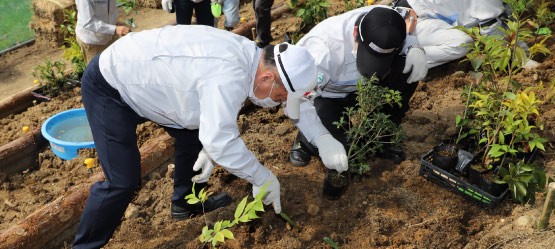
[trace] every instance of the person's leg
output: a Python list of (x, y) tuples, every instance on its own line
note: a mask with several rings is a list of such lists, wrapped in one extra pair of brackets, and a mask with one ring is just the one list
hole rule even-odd
[(107, 83), (101, 74), (98, 65), (98, 55), (91, 60), (82, 79), (82, 93), (84, 105), (98, 155), (106, 180), (93, 185), (82, 215), (73, 246), (73, 248), (99, 248), (106, 244), (121, 221), (123, 214), (135, 193), (140, 187), (141, 180), (140, 159), (136, 135), (136, 126), (145, 120), (140, 117), (123, 102), (118, 92)]
[(260, 47), (264, 47), (264, 46), (269, 44), (273, 39), (271, 35), (271, 8), (273, 4), (273, 0), (253, 0), (253, 4), (256, 20), (257, 43)]
[(174, 2), (176, 10), (176, 21), (178, 25), (187, 25), (191, 24), (192, 17), (194, 6), (195, 3), (189, 0), (174, 0)]
[(472, 38), (461, 30), (454, 29), (453, 26), (439, 19), (419, 19), (416, 27), (415, 32), (420, 44), (424, 48), (428, 64), (428, 68), (432, 68), (461, 58), (467, 54), (469, 50), (464, 44), (469, 44), (473, 42)]
[(383, 79), (385, 80), (380, 81), (380, 85), (386, 87), (390, 89), (400, 91), (402, 99), (401, 102), (401, 108), (397, 105), (387, 106), (381, 111), (390, 115), (390, 119), (396, 124), (399, 125), (406, 112), (409, 110), (409, 105), (410, 99), (414, 93), (418, 85), (418, 82), (411, 83), (407, 83), (408, 76), (410, 75), (410, 71), (408, 74), (403, 74), (402, 72), (404, 68), (405, 62), (406, 57), (402, 56), (397, 56), (393, 62), (391, 68), (391, 72)]
[[(208, 200), (204, 204), (204, 208), (201, 204), (193, 205), (188, 204), (184, 197), (192, 193), (192, 178), (195, 174), (201, 172), (194, 172), (193, 167), (203, 146), (198, 137), (198, 130), (178, 129), (163, 127), (174, 139), (174, 155), (175, 159), (174, 182), (174, 191), (171, 200), (171, 217), (175, 219), (185, 219), (197, 214), (211, 211), (229, 205), (232, 201), (230, 196), (224, 192), (210, 196)], [(197, 183), (194, 190), (198, 193), (202, 188), (207, 187), (207, 183)]]
[(114, 40), (108, 44), (106, 45), (97, 45), (87, 44), (77, 37), (76, 36), (76, 40), (78, 44), (81, 48), (84, 60), (86, 65), (89, 64), (90, 60), (95, 56), (99, 54), (113, 42)]
[(225, 16), (224, 27), (229, 30), (233, 29), (240, 21), (240, 15), (239, 10), (240, 10), (239, 6), (240, 2), (239, 0), (223, 0), (223, 2), (222, 11)]
[(197, 3), (193, 3), (194, 5), (194, 9), (196, 17), (196, 22), (199, 26), (200, 25), (214, 26), (214, 16), (212, 15), (211, 8), (211, 2), (208, 0), (204, 0), (204, 1)]

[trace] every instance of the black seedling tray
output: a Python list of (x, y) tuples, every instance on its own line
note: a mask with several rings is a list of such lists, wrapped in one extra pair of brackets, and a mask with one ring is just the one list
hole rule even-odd
[(472, 157), (468, 158), (468, 156), (473, 154), (460, 149), (458, 154), (459, 160), (456, 167), (453, 171), (453, 173), (448, 172), (438, 167), (434, 166), (431, 162), (431, 157), (433, 149), (421, 157), (421, 166), (419, 172), (420, 175), (438, 185), (458, 194), (471, 201), (478, 204), (483, 207), (488, 208), (493, 208), (503, 200), (507, 195), (509, 191), (508, 188), (499, 195), (501, 196), (494, 196), (482, 190), (478, 187), (467, 182), (462, 176), (466, 174)]

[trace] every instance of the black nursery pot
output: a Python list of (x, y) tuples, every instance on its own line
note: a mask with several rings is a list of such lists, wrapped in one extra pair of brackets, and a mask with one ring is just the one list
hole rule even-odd
[(458, 161), (458, 148), (455, 147), (450, 145), (442, 145), (444, 144), (436, 146), (433, 148), (432, 157), (432, 164), (446, 171), (449, 171), (453, 169), (456, 165)]
[(468, 178), (469, 176), (469, 182), (477, 186), (482, 190), (496, 197), (500, 196), (509, 186), (506, 184), (499, 184), (494, 181), (495, 174), (493, 170), (485, 170), (480, 167), (476, 167), (476, 165), (472, 165), (469, 170)]
[(324, 197), (331, 200), (335, 200), (339, 199), (349, 186), (349, 179), (346, 173), (339, 174), (336, 170), (328, 170), (325, 177), (323, 187), (323, 191)]

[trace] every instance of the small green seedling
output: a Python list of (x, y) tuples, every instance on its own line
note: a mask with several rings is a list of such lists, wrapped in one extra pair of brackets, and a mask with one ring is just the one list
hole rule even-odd
[(289, 217), (286, 213), (282, 212), (279, 213), (279, 214), (281, 218), (285, 220), (291, 227), (295, 227), (296, 225), (296, 223), (291, 219)]
[[(205, 217), (205, 225), (202, 230), (199, 240), (203, 243), (210, 243), (214, 249), (217, 247), (219, 243), (225, 243), (225, 239), (235, 239), (233, 233), (228, 229), (236, 225), (240, 222), (245, 223), (257, 218), (261, 218), (255, 213), (258, 211), (265, 212), (262, 200), (266, 193), (266, 189), (269, 183), (266, 183), (260, 190), (260, 191), (251, 202), (247, 203), (248, 196), (244, 197), (237, 207), (235, 211), (233, 220), (220, 220), (215, 223), (212, 229), (209, 228), (208, 222)], [(193, 183), (192, 194), (187, 195), (185, 198), (189, 204), (195, 204), (201, 202), (204, 211), (204, 203), (213, 192), (208, 192), (203, 189), (197, 195), (194, 188), (196, 183)]]
[(325, 237), (323, 238), (324, 242), (325, 242), (330, 245), (333, 249), (338, 249), (340, 248), (335, 241), (334, 242), (331, 238), (327, 237)]

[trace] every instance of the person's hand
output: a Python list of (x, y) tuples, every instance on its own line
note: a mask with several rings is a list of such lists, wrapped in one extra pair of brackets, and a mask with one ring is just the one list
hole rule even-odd
[(161, 4), (164, 11), (165, 11), (169, 13), (173, 13), (173, 0), (162, 0)]
[(274, 174), (270, 172), (270, 174), (266, 181), (265, 179), (264, 184), (263, 184), (259, 186), (253, 184), (252, 193), (253, 191), (253, 196), (255, 196), (259, 193), (262, 186), (268, 182), (269, 182), (269, 184), (266, 189), (266, 194), (262, 200), (265, 205), (267, 205), (272, 204), (275, 212), (277, 214), (281, 213), (280, 190), (280, 184), (277, 178)]
[(344, 146), (330, 134), (324, 134), (315, 139), (315, 144), (318, 149), (320, 158), (321, 158), (324, 165), (329, 169), (335, 170), (340, 173), (348, 169), (348, 160)]
[(403, 72), (405, 74), (411, 72), (407, 80), (408, 84), (422, 80), (426, 75), (428, 70), (427, 66), (427, 62), (424, 50), (419, 47), (411, 47), (408, 51), (406, 58), (405, 65)]
[(198, 171), (202, 169), (201, 173), (192, 177), (191, 181), (198, 183), (202, 183), (207, 182), (214, 168), (214, 163), (204, 149), (202, 149), (199, 154), (197, 159), (193, 167), (193, 171)]
[(116, 26), (116, 30), (115, 31), (117, 35), (122, 36), (123, 36), (129, 33), (130, 31), (130, 29), (126, 26)]

